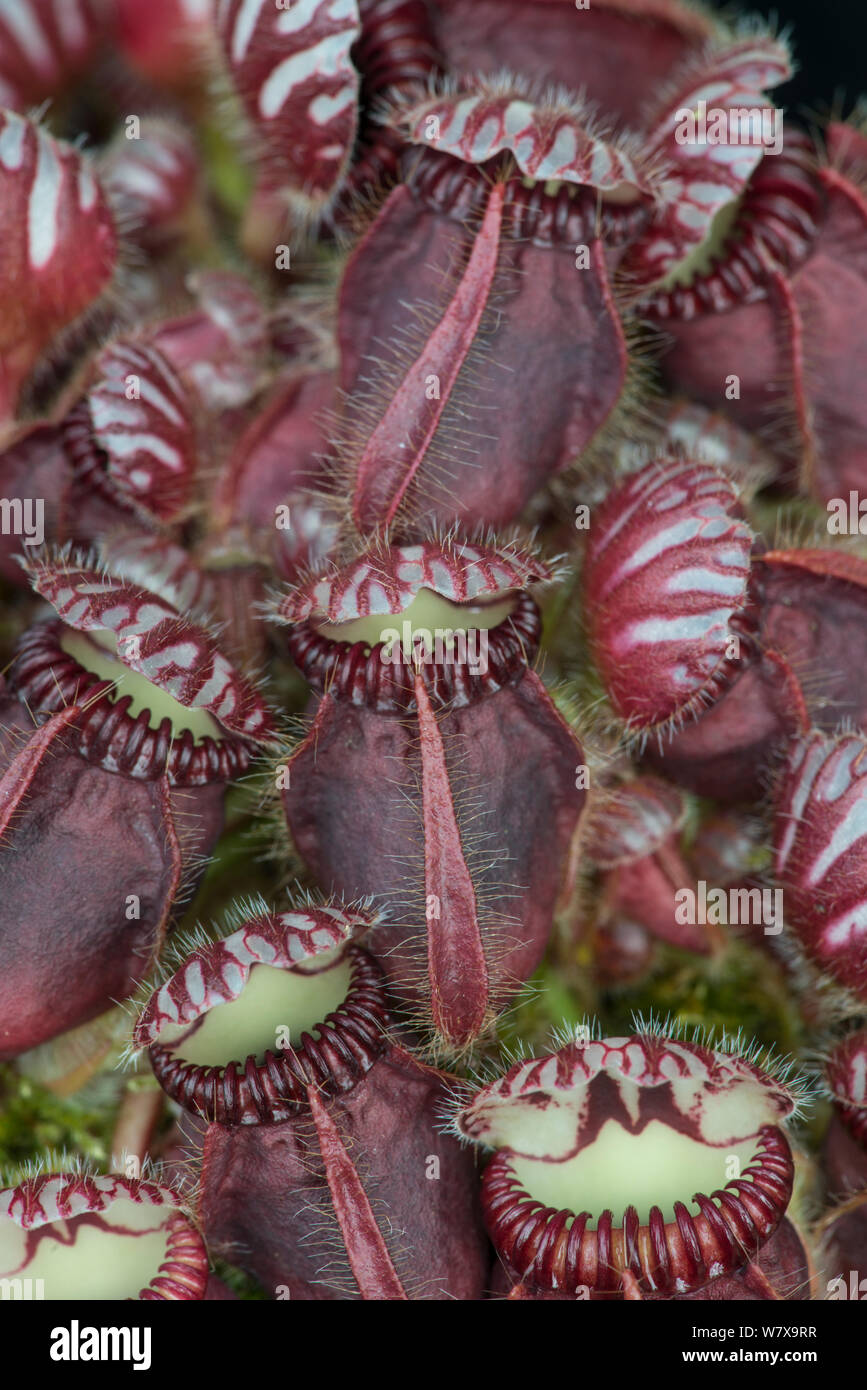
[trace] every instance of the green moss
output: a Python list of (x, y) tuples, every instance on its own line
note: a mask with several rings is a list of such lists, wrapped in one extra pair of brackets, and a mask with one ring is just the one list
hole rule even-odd
[(229, 138), (219, 122), (206, 124), (198, 130), (208, 174), (209, 187), (225, 211), (235, 218), (240, 218), (249, 201), (253, 187), (252, 166), (250, 161), (244, 159), (235, 143)]
[(73, 1096), (62, 1098), (27, 1078), (22, 1077), (10, 1063), (0, 1066), (0, 1172), (7, 1173), (30, 1161), (41, 1158), (46, 1151), (67, 1151), (91, 1160), (97, 1167), (103, 1167), (108, 1161), (115, 1118), (114, 1106), (104, 1104), (105, 1098), (91, 1088), (86, 1088)]
[(639, 983), (596, 993), (587, 975), (579, 967), (573, 972), (546, 961), (501, 1023), (499, 1037), (510, 1050), (522, 1044), (531, 1050), (546, 1047), (553, 1030), (576, 1025), (588, 1014), (598, 1016), (604, 1034), (617, 1037), (633, 1032), (633, 1014), (670, 1016), (674, 1023), (732, 1034), (742, 1030), (745, 1037), (756, 1040), (779, 1053), (801, 1053), (808, 1042), (801, 1017), (780, 966), (765, 953), (739, 941), (732, 941), (721, 957), (702, 958), (666, 945), (658, 945), (653, 966)]
[(271, 1301), (256, 1280), (236, 1267), (222, 1260), (212, 1260), (213, 1273), (236, 1294), (238, 1298), (244, 1301)]
[(763, 952), (735, 939), (720, 958), (700, 958), (667, 946), (659, 946), (653, 971), (638, 986), (627, 990), (606, 992), (600, 1004), (606, 1033), (630, 1032), (633, 1011), (646, 1016), (652, 1011), (687, 1026), (733, 1034), (742, 1029), (744, 1036), (783, 1053), (800, 1053), (806, 1042), (803, 1023), (779, 965)]

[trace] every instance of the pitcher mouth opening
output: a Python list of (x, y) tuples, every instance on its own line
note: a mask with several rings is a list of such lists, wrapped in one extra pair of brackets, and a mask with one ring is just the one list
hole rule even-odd
[(489, 1234), (506, 1267), (528, 1288), (571, 1295), (585, 1289), (611, 1296), (689, 1293), (750, 1264), (781, 1223), (792, 1195), (795, 1163), (781, 1123), (797, 1113), (808, 1082), (792, 1074), (791, 1063), (727, 1037), (715, 1048), (655, 1021), (638, 1020), (642, 1030), (630, 1036), (607, 1038), (587, 1024), (555, 1052), (517, 1062), (503, 1075), (480, 1089), (454, 1116), (455, 1133), (494, 1152), (482, 1177), (482, 1203)]
[(34, 1282), (45, 1299), (173, 1301), (202, 1300), (208, 1277), (208, 1257), (201, 1235), (181, 1209), (175, 1192), (151, 1181), (110, 1176), (100, 1177), (65, 1174), (31, 1178), (0, 1196), (0, 1273), (4, 1280)]
[(118, 659), (115, 635), (107, 631), (84, 632), (68, 627), (58, 619), (34, 625), (21, 639), (9, 679), (10, 688), (33, 709), (50, 715), (73, 705), (81, 707), (75, 726), (77, 751), (87, 760), (105, 769), (141, 780), (152, 780), (165, 775), (172, 785), (190, 787), (232, 780), (248, 769), (252, 758), (252, 746), (220, 724), (207, 710), (185, 706)]
[(521, 174), (510, 154), (503, 154), (478, 165), (469, 164), (443, 151), (413, 147), (403, 155), (403, 180), (416, 199), (427, 209), (461, 223), (482, 214), (493, 183), (507, 184), (503, 210), (503, 234), (511, 240), (574, 253), (575, 245), (601, 238), (611, 250), (634, 240), (650, 217), (650, 205), (632, 185), (625, 184), (608, 191), (564, 180), (537, 180)]
[(380, 969), (365, 950), (351, 944), (317, 956), (306, 965), (289, 968), (255, 964), (237, 998), (203, 1011), (191, 1024), (165, 1025), (147, 1051), (155, 1074), (166, 1093), (181, 1106), (221, 1125), (281, 1123), (306, 1105), (308, 1086), (332, 1095), (350, 1090), (370, 1069), (386, 1047), (387, 1003)]
[[(701, 1179), (701, 1171), (683, 1173), (682, 1199), (670, 1181), (677, 1163), (687, 1159), (686, 1146), (705, 1152), (696, 1169), (719, 1167), (731, 1154), (697, 1144), (657, 1123), (660, 1133), (643, 1132), (645, 1142), (658, 1149), (670, 1138), (675, 1162), (660, 1184), (665, 1190), (661, 1204), (651, 1200), (648, 1190), (641, 1194), (642, 1207), (628, 1203), (618, 1223), (611, 1210), (625, 1198), (615, 1179), (611, 1186), (610, 1207), (592, 1212), (582, 1208), (580, 1173), (543, 1173), (579, 1164), (589, 1171), (594, 1161), (593, 1144), (565, 1165), (523, 1159), (504, 1149), (496, 1153), (483, 1175), (483, 1207), (491, 1240), (521, 1280), (544, 1291), (576, 1293), (583, 1286), (599, 1292), (619, 1292), (629, 1274), (647, 1291), (689, 1292), (746, 1264), (776, 1229), (791, 1197), (794, 1169), (790, 1148), (780, 1129), (764, 1125), (754, 1139), (733, 1146), (733, 1155), (746, 1163), (739, 1176), (709, 1193), (691, 1191), (690, 1177)], [(544, 1199), (561, 1191), (574, 1181), (577, 1198), (572, 1206), (552, 1205)], [(603, 1203), (608, 1176), (597, 1170), (598, 1200)], [(641, 1148), (642, 1136), (628, 1136), (617, 1125), (617, 1144), (630, 1137), (634, 1147)], [(604, 1129), (595, 1144), (607, 1141)]]
[(506, 591), (473, 603), (455, 603), (431, 590), (421, 589), (403, 611), (367, 616), (336, 623), (315, 616), (291, 629), (288, 639), (289, 652), (309, 683), (318, 691), (327, 691), (346, 701), (384, 713), (412, 712), (416, 708), (415, 679), (420, 676), (434, 705), (464, 706), (515, 681), (535, 657), (541, 633), (541, 616), (535, 601), (525, 592)]
[(641, 311), (654, 320), (684, 322), (708, 313), (719, 313), (766, 296), (769, 272), (790, 273), (810, 255), (818, 237), (825, 199), (814, 169), (815, 151), (810, 139), (800, 131), (786, 131), (785, 151), (778, 156), (764, 156), (742, 195), (721, 207), (705, 239), (684, 260), (675, 264), (641, 302)]

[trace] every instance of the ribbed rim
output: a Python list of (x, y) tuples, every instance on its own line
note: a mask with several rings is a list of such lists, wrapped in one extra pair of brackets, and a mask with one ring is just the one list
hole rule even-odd
[[(394, 662), (382, 660), (383, 643), (336, 641), (320, 633), (310, 619), (291, 628), (286, 641), (292, 658), (314, 689), (328, 692), (354, 705), (368, 707), (382, 713), (410, 712), (416, 709), (415, 676), (420, 673), (432, 704), (464, 706), (515, 681), (535, 657), (541, 633), (541, 617), (535, 601), (526, 593), (518, 593), (512, 614), (488, 632), (487, 669), (483, 672), (462, 661), (443, 662), (425, 661), (416, 667), (401, 654)], [(394, 626), (399, 626), (401, 614), (391, 615)]]
[[(96, 1175), (79, 1172), (53, 1173), (41, 1172), (25, 1179), (17, 1186), (0, 1191), (0, 1214), (11, 1219), (26, 1232), (38, 1231), (56, 1223), (73, 1222), (91, 1216), (100, 1217), (118, 1199), (167, 1212), (167, 1218), (160, 1228), (166, 1232), (166, 1253), (153, 1278), (130, 1301), (200, 1300), (204, 1297), (209, 1271), (208, 1257), (203, 1238), (194, 1224), (180, 1208), (182, 1199), (177, 1190), (147, 1178), (127, 1178), (119, 1174)], [(122, 1230), (109, 1227), (107, 1234), (122, 1234)]]
[(431, 75), (443, 70), (444, 60), (437, 48), (426, 4), (421, 0), (392, 0), (388, 3), (373, 3), (361, 3), (361, 32), (353, 48), (353, 61), (361, 73), (366, 95), (372, 96), (413, 83), (423, 86)]
[(153, 780), (165, 774), (171, 784), (188, 787), (232, 780), (249, 768), (252, 751), (242, 739), (226, 730), (220, 741), (206, 735), (198, 744), (189, 729), (176, 736), (168, 716), (154, 729), (150, 727), (148, 710), (133, 718), (128, 712), (132, 697), (113, 698), (114, 685), (87, 670), (62, 648), (60, 638), (66, 628), (60, 619), (36, 624), (21, 637), (7, 684), (31, 709), (50, 715), (75, 704), (81, 711), (70, 733), (81, 756), (104, 769), (140, 780)]
[(744, 194), (738, 215), (719, 260), (690, 284), (652, 292), (642, 303), (642, 312), (661, 321), (688, 321), (707, 313), (723, 312), (738, 305), (766, 296), (769, 268), (790, 272), (810, 254), (817, 237), (825, 201), (815, 170), (815, 149), (808, 137), (800, 132), (786, 132), (786, 150), (780, 156), (766, 156), (759, 164)]
[(204, 1297), (208, 1276), (208, 1257), (203, 1238), (190, 1220), (182, 1212), (175, 1212), (168, 1222), (167, 1254), (155, 1276), (139, 1295), (139, 1301), (201, 1301)]
[(676, 1221), (666, 1223), (658, 1205), (651, 1209), (647, 1225), (641, 1225), (635, 1207), (628, 1207), (616, 1228), (611, 1211), (602, 1212), (595, 1231), (586, 1229), (592, 1214), (553, 1209), (535, 1200), (516, 1178), (509, 1150), (498, 1151), (483, 1174), (482, 1199), (487, 1227), (495, 1247), (521, 1280), (544, 1291), (575, 1292), (582, 1286), (607, 1293), (621, 1290), (623, 1273), (629, 1271), (646, 1291), (688, 1292), (741, 1267), (776, 1230), (791, 1198), (794, 1168), (790, 1147), (780, 1128), (765, 1125), (759, 1130), (756, 1154), (743, 1174), (710, 1195), (694, 1194), (700, 1215), (694, 1217), (680, 1201), (674, 1207)]
[(432, 210), (461, 222), (483, 212), (494, 180), (507, 181), (507, 192), (504, 207), (504, 234), (517, 241), (529, 241), (538, 246), (574, 250), (576, 245), (602, 238), (609, 249), (633, 240), (649, 218), (649, 205), (644, 198), (631, 205), (600, 200), (596, 188), (563, 183), (556, 194), (546, 193), (543, 182), (527, 188), (509, 155), (500, 155), (482, 165), (470, 165), (444, 152), (413, 147), (405, 154), (405, 182), (419, 201)]
[(304, 1032), (297, 1047), (275, 1053), (268, 1049), (262, 1064), (252, 1055), (223, 1067), (206, 1067), (185, 1062), (162, 1044), (153, 1044), (148, 1050), (154, 1073), (166, 1093), (185, 1109), (198, 1112), (210, 1121), (228, 1126), (282, 1122), (297, 1113), (298, 1106), (306, 1103), (307, 1088), (312, 1084), (329, 1094), (346, 1093), (367, 1073), (386, 1047), (387, 1005), (381, 970), (364, 949), (351, 945), (346, 948), (351, 962), (350, 986), (344, 1002), (316, 1026), (317, 1039)]
[(80, 400), (60, 423), (64, 447), (70, 459), (77, 481), (87, 489), (91, 489), (106, 501), (128, 512), (134, 512), (130, 499), (123, 496), (109, 474), (107, 468), (107, 456), (97, 445), (93, 438), (91, 416), (86, 400)]

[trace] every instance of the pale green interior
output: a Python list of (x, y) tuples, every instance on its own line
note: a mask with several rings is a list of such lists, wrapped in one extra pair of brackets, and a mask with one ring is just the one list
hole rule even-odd
[(131, 670), (117, 657), (117, 639), (113, 632), (101, 629), (88, 634), (67, 627), (63, 632), (60, 641), (62, 649), (88, 671), (100, 678), (115, 682), (116, 688), (110, 698), (133, 697), (128, 712), (133, 719), (144, 710), (150, 711), (149, 725), (156, 730), (165, 717), (169, 718), (176, 735), (189, 729), (198, 745), (207, 736), (219, 741), (224, 736), (221, 727), (205, 710), (188, 708), (138, 673)]
[(462, 604), (455, 603), (428, 589), (422, 588), (405, 609), (395, 614), (371, 615), (340, 623), (318, 622), (316, 627), (321, 634), (335, 641), (357, 642), (362, 640), (372, 647), (382, 640), (383, 633), (389, 630), (402, 632), (403, 622), (410, 622), (413, 632), (424, 629), (435, 636), (437, 632), (466, 632), (470, 629), (488, 631), (505, 621), (515, 609), (515, 598), (513, 594), (495, 595), (488, 603)]
[(612, 1119), (604, 1124), (596, 1140), (572, 1158), (559, 1162), (522, 1158), (511, 1160), (516, 1176), (533, 1198), (559, 1210), (589, 1211), (594, 1219), (587, 1226), (593, 1229), (603, 1210), (610, 1209), (618, 1225), (627, 1206), (635, 1206), (641, 1223), (647, 1223), (651, 1206), (659, 1206), (667, 1222), (674, 1219), (673, 1203), (679, 1200), (688, 1206), (695, 1192), (709, 1193), (725, 1186), (734, 1174), (726, 1168), (728, 1160), (735, 1154), (743, 1172), (756, 1151), (755, 1137), (720, 1148), (706, 1146), (654, 1120), (638, 1134), (631, 1134)]
[(344, 1002), (350, 987), (351, 964), (342, 947), (315, 957), (315, 963), (327, 967), (314, 974), (257, 964), (252, 967), (243, 991), (236, 1000), (216, 1005), (192, 1025), (166, 1025), (159, 1037), (159, 1042), (187, 1062), (200, 1066), (225, 1066), (232, 1062), (241, 1062), (251, 1055), (261, 1063), (267, 1050), (277, 1053), (288, 1045), (296, 1046), (305, 1031), (316, 1035), (316, 1026)]
[(167, 1223), (174, 1209), (136, 1202), (121, 1196), (96, 1216), (102, 1225), (99, 1229), (78, 1219), (55, 1222), (39, 1230), (40, 1237), (33, 1259), (25, 1265), (27, 1233), (10, 1217), (0, 1217), (0, 1277), (43, 1280), (43, 1290), (33, 1289), (33, 1297), (43, 1297), (47, 1301), (68, 1299), (83, 1300), (120, 1300), (137, 1297), (156, 1275), (167, 1254)]
[(659, 285), (659, 289), (672, 289), (679, 286), (688, 287), (699, 277), (706, 275), (712, 268), (714, 261), (721, 256), (739, 215), (742, 199), (735, 198), (720, 207), (710, 225), (707, 236), (680, 261), (671, 268)]

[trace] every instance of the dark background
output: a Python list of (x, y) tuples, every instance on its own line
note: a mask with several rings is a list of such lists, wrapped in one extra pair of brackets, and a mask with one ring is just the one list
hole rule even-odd
[(794, 115), (805, 111), (820, 114), (837, 104), (847, 116), (860, 95), (867, 97), (867, 0), (779, 0), (775, 3), (751, 3), (745, 0), (740, 9), (770, 18), (776, 16), (781, 25), (791, 30), (791, 40), (798, 69), (793, 80), (774, 90), (774, 100)]

